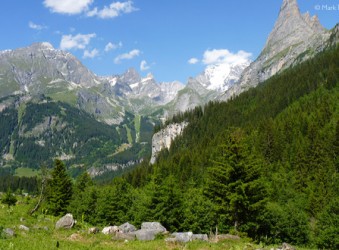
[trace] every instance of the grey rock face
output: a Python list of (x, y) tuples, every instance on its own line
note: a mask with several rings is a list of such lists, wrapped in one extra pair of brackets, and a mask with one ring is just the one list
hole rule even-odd
[(176, 241), (177, 242), (186, 243), (192, 241), (193, 233), (191, 232), (186, 232), (182, 233), (173, 233), (172, 236), (174, 236)]
[(154, 240), (157, 234), (159, 234), (159, 232), (154, 230), (151, 230), (141, 229), (139, 230), (138, 230), (132, 233), (134, 236), (135, 234), (136, 239), (140, 240), (141, 241), (147, 241)]
[(208, 235), (206, 234), (193, 234), (192, 239), (193, 240), (208, 241)]
[(307, 13), (302, 15), (299, 10), (298, 5), (296, 0), (283, 0), (279, 15), (274, 27), (268, 38), (263, 50), (257, 59), (248, 67), (243, 72), (239, 81), (224, 94), (220, 99), (227, 100), (231, 97), (259, 84), (279, 72), (285, 69), (309, 58), (324, 49), (326, 42), (330, 36), (330, 32), (323, 27), (316, 16), (312, 17)]
[(159, 152), (164, 149), (169, 149), (173, 140), (178, 136), (181, 135), (184, 129), (188, 124), (187, 122), (182, 122), (184, 123), (176, 124), (171, 124), (169, 125), (164, 129), (154, 134), (152, 140), (152, 155), (150, 163), (153, 164), (156, 162), (156, 158)]
[(172, 238), (167, 238), (166, 241), (171, 242), (176, 242), (185, 243), (196, 240), (207, 241), (208, 241), (208, 238), (207, 234), (194, 234), (191, 232), (184, 232), (182, 233), (174, 233), (170, 236), (172, 236)]
[(141, 229), (146, 230), (154, 231), (160, 233), (165, 233), (167, 232), (166, 228), (161, 225), (161, 223), (157, 222), (143, 222), (141, 226)]
[(58, 220), (55, 227), (57, 229), (70, 229), (74, 226), (75, 222), (74, 218), (73, 220), (73, 215), (69, 213), (67, 214)]
[(123, 233), (128, 233), (136, 231), (136, 227), (133, 225), (127, 222), (119, 226), (119, 231)]

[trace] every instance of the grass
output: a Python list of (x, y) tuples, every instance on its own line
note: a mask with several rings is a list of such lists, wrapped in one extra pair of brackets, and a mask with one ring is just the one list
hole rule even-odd
[(136, 115), (135, 118), (134, 122), (135, 122), (136, 138), (136, 142), (139, 142), (140, 136), (141, 119), (141, 116), (140, 115)]
[(129, 127), (125, 124), (124, 125), (124, 126), (127, 132), (127, 136), (128, 142), (129, 144), (133, 144), (133, 139), (131, 131)]
[(24, 177), (34, 177), (39, 175), (40, 173), (41, 172), (30, 168), (24, 167), (20, 167), (15, 170), (15, 176)]
[[(87, 232), (90, 225), (83, 223), (78, 223), (72, 230), (55, 230), (54, 226), (58, 218), (37, 213), (33, 216), (28, 215), (28, 211), (35, 205), (34, 200), (30, 200), (26, 198), (19, 198), (19, 202), (16, 206), (9, 208), (7, 206), (0, 204), (0, 228), (12, 228), (16, 234), (15, 238), (0, 239), (0, 250), (9, 250), (13, 249), (18, 250), (52, 250), (56, 249), (71, 250), (84, 249), (93, 250), (104, 250), (108, 249), (123, 250), (209, 250), (213, 249), (218, 250), (241, 250), (270, 249), (273, 247), (271, 246), (264, 248), (247, 240), (227, 240), (216, 243), (195, 241), (186, 244), (165, 242), (164, 239), (160, 239), (145, 242), (141, 241), (136, 241), (112, 240), (112, 236), (104, 235), (100, 233), (95, 235), (89, 234)], [(31, 229), (27, 232), (19, 229), (19, 225), (25, 225)]]

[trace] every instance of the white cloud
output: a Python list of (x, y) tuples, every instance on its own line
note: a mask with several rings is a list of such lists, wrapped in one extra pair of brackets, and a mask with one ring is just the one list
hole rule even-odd
[(63, 35), (61, 40), (60, 47), (62, 50), (79, 49), (85, 49), (88, 44), (89, 44), (91, 39), (97, 36), (95, 35), (97, 34), (93, 33), (91, 34), (78, 34), (74, 36), (72, 35)]
[(215, 64), (228, 63), (226, 64), (240, 63), (247, 62), (249, 61), (252, 54), (241, 50), (236, 53), (235, 54), (226, 49), (216, 49), (212, 50), (207, 50), (205, 51), (203, 56), (203, 60), (202, 60), (205, 65)]
[(117, 64), (121, 63), (122, 60), (129, 60), (134, 58), (135, 57), (139, 56), (141, 54), (140, 50), (135, 49), (131, 51), (130, 52), (119, 55), (114, 59), (115, 64)]
[(30, 28), (36, 30), (40, 30), (38, 31), (45, 29), (47, 29), (47, 27), (43, 25), (36, 24), (31, 21), (30, 21), (28, 25), (29, 27)]
[(120, 16), (120, 15), (129, 13), (139, 10), (133, 6), (133, 1), (129, 0), (130, 1), (122, 2), (114, 2), (112, 3), (108, 6), (104, 6), (104, 8), (100, 10), (97, 7), (92, 10), (87, 12), (87, 16), (92, 17), (96, 16), (103, 19), (114, 18)]
[(143, 60), (142, 62), (141, 60), (140, 69), (141, 71), (145, 71), (150, 69), (150, 67), (147, 62), (148, 61)]
[(93, 58), (99, 55), (99, 51), (96, 49), (91, 50), (93, 51), (85, 50), (84, 53), (83, 57), (84, 59), (89, 58)]
[(53, 12), (63, 14), (68, 14), (70, 15), (79, 14), (83, 12), (88, 10), (89, 6), (93, 3), (94, 0), (44, 0), (43, 4)]
[(108, 52), (108, 51), (117, 49), (122, 47), (123, 46), (122, 42), (120, 42), (116, 44), (109, 42), (105, 47), (105, 51)]
[(194, 65), (192, 64), (197, 64), (199, 61), (200, 60), (196, 58), (192, 58), (188, 60), (188, 63)]

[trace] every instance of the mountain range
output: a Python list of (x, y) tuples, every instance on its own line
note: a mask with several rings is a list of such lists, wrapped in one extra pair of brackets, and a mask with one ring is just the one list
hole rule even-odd
[[(48, 147), (55, 149), (46, 151), (43, 157), (33, 157), (37, 162), (29, 162), (36, 167), (55, 157), (61, 157), (75, 166), (100, 167), (115, 169), (143, 159), (151, 150), (152, 128), (162, 120), (175, 114), (214, 101), (225, 101), (253, 87), (286, 69), (299, 64), (338, 42), (339, 27), (328, 30), (322, 27), (317, 17), (311, 17), (308, 13), (301, 14), (296, 0), (283, 0), (278, 18), (259, 57), (254, 62), (244, 61), (231, 65), (220, 64), (210, 65), (198, 76), (190, 78), (185, 85), (179, 82), (158, 83), (150, 73), (143, 79), (133, 67), (121, 75), (107, 76), (98, 76), (89, 70), (72, 54), (55, 48), (49, 43), (36, 43), (24, 48), (0, 52), (0, 117), (5, 124), (10, 116), (12, 120), (9, 126), (2, 124), (2, 128), (0, 150), (2, 157), (1, 166), (24, 166), (32, 155), (23, 153), (31, 150), (38, 151)], [(86, 138), (84, 142), (69, 140), (63, 136), (81, 133), (81, 120), (94, 119), (91, 128), (99, 132), (92, 138)], [(108, 153), (96, 161), (94, 156), (80, 158), (79, 147), (86, 144)], [(65, 143), (57, 149), (54, 142), (49, 139), (52, 135)], [(33, 106), (42, 112), (34, 114)], [(110, 145), (108, 138), (113, 138), (114, 143)], [(68, 114), (73, 116), (70, 120)], [(117, 168), (114, 164), (120, 164)]]

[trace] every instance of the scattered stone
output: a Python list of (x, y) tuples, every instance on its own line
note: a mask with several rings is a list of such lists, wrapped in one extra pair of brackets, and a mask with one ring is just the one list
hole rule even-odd
[(105, 227), (102, 231), (102, 233), (106, 235), (110, 234), (114, 234), (118, 232), (119, 232), (119, 227), (115, 226), (108, 226), (110, 227)]
[(168, 238), (164, 240), (167, 242), (176, 242), (185, 243), (196, 240), (207, 241), (208, 241), (208, 237), (207, 234), (194, 234), (191, 232), (182, 232), (180, 233), (174, 233), (170, 236), (172, 236), (172, 238)]
[(119, 231), (123, 233), (128, 233), (133, 232), (137, 230), (135, 226), (127, 222), (119, 226)]
[(27, 231), (27, 233), (30, 229), (26, 226), (24, 225), (20, 225), (19, 228), (20, 230)]
[(184, 232), (182, 233), (173, 233), (172, 236), (174, 236), (176, 241), (176, 242), (185, 243), (192, 241), (192, 239), (193, 233), (191, 232)]
[(20, 220), (20, 222), (24, 222), (25, 220), (25, 218), (21, 217)]
[(91, 227), (93, 228), (89, 228), (88, 233), (89, 234), (96, 234), (100, 232), (99, 228), (95, 227)]
[(134, 234), (137, 239), (141, 241), (147, 241), (154, 240), (157, 234), (161, 233), (160, 232), (155, 230), (141, 229), (134, 232), (130, 233), (131, 235)]
[(209, 241), (208, 240), (208, 235), (206, 234), (193, 234), (192, 239), (193, 240)]
[(153, 231), (155, 231), (159, 233), (165, 233), (167, 232), (166, 228), (162, 226), (159, 222), (143, 222), (141, 226), (141, 229)]
[(14, 230), (10, 228), (7, 228), (3, 230), (4, 233), (6, 237), (14, 237), (15, 235), (15, 234)]
[(74, 218), (73, 220), (73, 215), (69, 213), (67, 214), (58, 220), (55, 227), (57, 228), (55, 229), (62, 229), (60, 228), (66, 229), (70, 229), (74, 226), (75, 222)]

